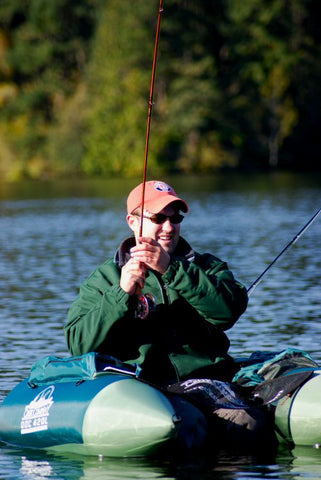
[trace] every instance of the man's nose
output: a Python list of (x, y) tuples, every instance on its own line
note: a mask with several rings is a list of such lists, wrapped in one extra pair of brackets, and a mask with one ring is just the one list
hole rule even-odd
[(168, 230), (172, 230), (174, 228), (174, 224), (172, 224), (169, 217), (168, 217), (163, 224), (163, 229)]

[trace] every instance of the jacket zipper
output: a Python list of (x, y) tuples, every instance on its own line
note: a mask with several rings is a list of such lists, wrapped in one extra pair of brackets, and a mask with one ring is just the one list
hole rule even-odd
[(150, 274), (152, 274), (156, 280), (157, 284), (158, 284), (161, 295), (162, 300), (165, 305), (169, 305), (171, 303), (167, 293), (167, 287), (162, 280), (160, 276), (161, 275), (156, 272), (152, 271), (150, 271)]

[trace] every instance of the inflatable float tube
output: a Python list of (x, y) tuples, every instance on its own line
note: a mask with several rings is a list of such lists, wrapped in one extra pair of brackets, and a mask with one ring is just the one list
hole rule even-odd
[(113, 457), (151, 456), (172, 448), (181, 451), (202, 448), (207, 437), (207, 425), (203, 413), (189, 402), (176, 395), (165, 395), (161, 391), (126, 374), (104, 373), (91, 380), (50, 384), (32, 389), (26, 380), (16, 386), (7, 396), (0, 407), (0, 440), (11, 445), (28, 448), (39, 448), (71, 453), (78, 453), (88, 455), (101, 455)]
[(292, 394), (284, 397), (277, 402), (274, 415), (275, 417), (275, 429), (279, 442), (287, 444), (291, 447), (298, 446), (308, 446), (317, 448), (321, 448), (321, 369), (316, 369), (310, 378)]
[[(15, 387), (4, 400), (0, 408), (0, 441), (17, 447), (55, 450), (63, 452), (116, 457), (158, 456), (163, 453), (168, 454), (204, 452), (213, 433), (202, 407), (209, 405), (212, 411), (227, 402), (230, 408), (246, 408), (247, 404), (239, 397), (237, 383), (228, 384), (214, 380), (196, 379), (172, 385), (165, 390), (149, 384), (136, 377), (136, 372), (130, 371), (128, 366), (109, 357), (103, 358), (93, 352), (83, 356), (64, 359), (56, 357), (45, 357), (32, 367), (30, 376)], [(297, 350), (287, 350), (278, 355), (268, 354), (269, 360), (252, 364), (239, 370), (238, 383), (254, 379), (257, 383), (259, 376), (273, 372), (274, 378), (259, 382), (250, 392), (254, 401), (259, 401), (271, 411), (271, 418), (279, 442), (291, 447), (307, 446), (319, 448), (321, 444), (321, 369), (315, 362)], [(200, 394), (201, 402), (195, 402), (195, 394)]]

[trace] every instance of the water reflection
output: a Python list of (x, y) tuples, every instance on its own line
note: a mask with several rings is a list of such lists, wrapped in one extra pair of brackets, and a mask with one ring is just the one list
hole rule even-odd
[(1, 456), (1, 465), (9, 467), (20, 474), (15, 478), (39, 480), (51, 478), (57, 479), (88, 480), (147, 479), (176, 479), (223, 480), (243, 480), (249, 478), (253, 480), (266, 478), (296, 480), (304, 478), (315, 479), (320, 479), (321, 457), (319, 450), (302, 448), (289, 452), (284, 452), (272, 460), (248, 456), (236, 456), (222, 453), (211, 458), (190, 460), (183, 463), (178, 461), (174, 462), (138, 459), (115, 459), (96, 457), (68, 456), (34, 452), (20, 452), (7, 449), (3, 449)]

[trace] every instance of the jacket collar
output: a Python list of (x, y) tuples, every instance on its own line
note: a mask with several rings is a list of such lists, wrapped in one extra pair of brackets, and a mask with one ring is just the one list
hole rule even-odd
[[(114, 260), (116, 264), (120, 267), (122, 267), (126, 264), (130, 257), (130, 253), (129, 252), (132, 247), (136, 244), (134, 235), (125, 239), (120, 245), (118, 249), (115, 254)], [(189, 244), (183, 237), (179, 237), (179, 241), (174, 253), (173, 252), (172, 258), (181, 258), (191, 262), (195, 259), (195, 252)]]

